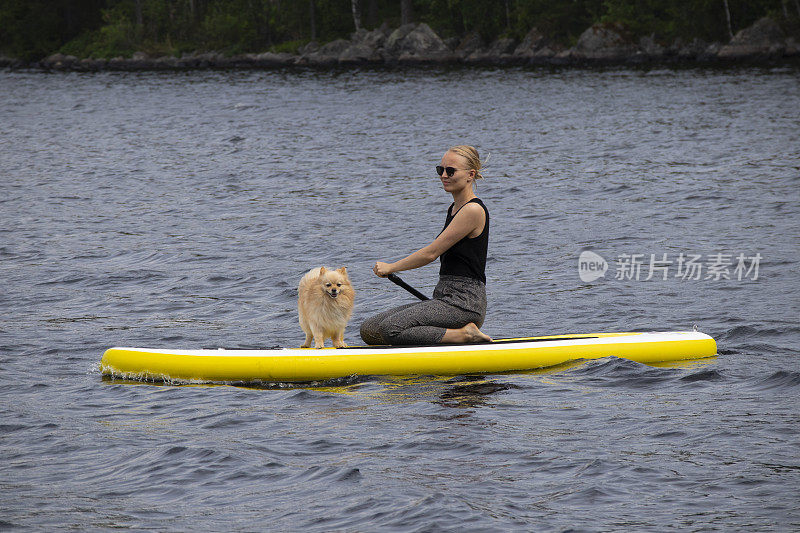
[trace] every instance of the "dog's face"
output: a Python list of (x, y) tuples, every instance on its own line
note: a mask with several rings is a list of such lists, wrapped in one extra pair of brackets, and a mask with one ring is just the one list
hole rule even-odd
[(343, 290), (346, 290), (349, 286), (349, 279), (347, 275), (346, 268), (342, 267), (336, 270), (328, 270), (322, 267), (319, 276), (318, 281), (323, 291), (331, 298), (337, 298)]

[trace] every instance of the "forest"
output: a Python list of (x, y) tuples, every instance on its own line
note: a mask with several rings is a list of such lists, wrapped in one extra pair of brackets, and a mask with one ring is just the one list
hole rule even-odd
[(500, 37), (520, 39), (534, 26), (554, 41), (570, 46), (584, 30), (595, 23), (618, 23), (633, 37), (650, 36), (664, 43), (679, 39), (727, 42), (735, 32), (748, 26), (763, 16), (771, 16), (796, 35), (800, 18), (800, 0), (374, 0), (0, 0), (0, 54), (28, 61), (36, 61), (55, 52), (82, 57), (103, 58), (128, 57), (138, 50), (154, 56), (174, 55), (213, 50), (228, 54), (269, 51), (294, 51), (309, 41), (325, 42), (346, 37), (359, 28), (373, 29), (384, 24), (393, 27), (412, 22), (424, 22), (444, 38), (476, 33), (488, 42)]

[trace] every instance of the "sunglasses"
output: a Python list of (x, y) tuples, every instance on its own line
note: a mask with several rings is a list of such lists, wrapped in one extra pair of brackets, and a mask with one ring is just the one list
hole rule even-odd
[(437, 175), (437, 176), (441, 176), (446, 170), (447, 177), (453, 177), (456, 171), (463, 170), (468, 170), (466, 169), (457, 169), (453, 167), (448, 166), (448, 167), (437, 166), (435, 167)]

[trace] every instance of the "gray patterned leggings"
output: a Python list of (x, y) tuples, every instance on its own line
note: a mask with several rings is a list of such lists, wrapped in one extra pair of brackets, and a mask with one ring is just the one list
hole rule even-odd
[(483, 324), (486, 310), (486, 298), (485, 287), (482, 282), (468, 278), (453, 276), (441, 276), (434, 292), (433, 299), (404, 305), (383, 312), (362, 322), (360, 331), (362, 339), (368, 344), (373, 345), (387, 344), (396, 345), (426, 345), (439, 343), (448, 328), (457, 329), (473, 321), (479, 327)]

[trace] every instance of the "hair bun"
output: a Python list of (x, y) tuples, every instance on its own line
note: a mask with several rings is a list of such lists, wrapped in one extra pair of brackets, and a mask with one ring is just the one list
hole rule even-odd
[(481, 161), (478, 151), (473, 146), (467, 145), (457, 145), (447, 150), (461, 156), (466, 160), (467, 166), (467, 170), (474, 170), (476, 179), (485, 179), (481, 171), (485, 163)]

